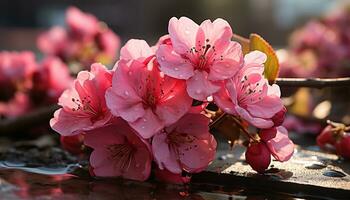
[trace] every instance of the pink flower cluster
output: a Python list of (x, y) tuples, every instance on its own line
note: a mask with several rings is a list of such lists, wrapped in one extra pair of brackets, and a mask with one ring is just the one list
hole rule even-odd
[(350, 27), (349, 23), (350, 13), (348, 7), (343, 7), (335, 12), (327, 15), (319, 20), (312, 20), (304, 26), (293, 33), (290, 40), (290, 49), (288, 57), (286, 59), (282, 58), (280, 76), (285, 77), (321, 77), (326, 78), (335, 77), (350, 76), (349, 68), (350, 54), (350, 37), (349, 33)]
[(66, 65), (56, 58), (49, 57), (40, 63), (36, 62), (34, 54), (26, 51), (20, 52), (5, 52), (0, 52), (0, 118), (6, 118), (19, 116), (36, 107), (55, 103), (61, 94), (69, 85), (72, 80)]
[(59, 57), (66, 63), (73, 65), (89, 66), (95, 62), (100, 62), (106, 64), (111, 64), (116, 58), (118, 49), (120, 45), (120, 38), (102, 22), (98, 21), (96, 17), (90, 14), (85, 13), (74, 7), (67, 8), (66, 17), (67, 30), (62, 27), (56, 26), (52, 28), (48, 31), (43, 33), (38, 37), (37, 42), (38, 48), (46, 55)]
[[(169, 22), (169, 35), (162, 36), (156, 45), (151, 47), (143, 40), (130, 39), (121, 49), (120, 58), (113, 69), (109, 70), (101, 64), (93, 64), (90, 71), (81, 71), (71, 87), (64, 92), (59, 100), (60, 109), (56, 111), (50, 122), (51, 127), (63, 136), (82, 142), (93, 150), (90, 156), (91, 173), (96, 176), (107, 177), (120, 177), (136, 180), (145, 180), (149, 178), (153, 166), (156, 176), (161, 180), (180, 182), (185, 182), (189, 179), (180, 175), (184, 173), (197, 173), (203, 171), (215, 158), (217, 142), (209, 130), (209, 118), (203, 114), (205, 106), (192, 107), (193, 100), (203, 101), (205, 105), (212, 99), (222, 110), (243, 120), (260, 129), (261, 140), (257, 141), (269, 152), (254, 150), (255, 142), (248, 147), (247, 160), (257, 171), (262, 172), (267, 168), (266, 161), (270, 162), (270, 155), (281, 161), (289, 160), (293, 152), (293, 143), (289, 140), (287, 130), (280, 126), (283, 121), (286, 110), (280, 98), (280, 91), (278, 85), (270, 85), (263, 75), (264, 64), (266, 55), (256, 50), (244, 56), (240, 44), (231, 40), (232, 32), (230, 25), (222, 18), (214, 21), (206, 20), (199, 25), (184, 16), (178, 19), (174, 17)], [(264, 166), (256, 168), (261, 159), (264, 159)], [(69, 139), (64, 143), (69, 145)]]
[(329, 125), (325, 127), (322, 131), (318, 136), (316, 140), (317, 144), (322, 148), (330, 150), (336, 150), (336, 153), (346, 159), (350, 159), (350, 127), (343, 124), (331, 122), (329, 122)]

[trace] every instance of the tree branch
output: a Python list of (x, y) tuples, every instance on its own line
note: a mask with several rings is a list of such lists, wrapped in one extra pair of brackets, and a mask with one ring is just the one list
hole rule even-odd
[(281, 87), (302, 87), (317, 88), (319, 89), (327, 87), (350, 87), (350, 77), (346, 77), (342, 78), (323, 78), (325, 79), (317, 78), (278, 78), (276, 79), (276, 83)]

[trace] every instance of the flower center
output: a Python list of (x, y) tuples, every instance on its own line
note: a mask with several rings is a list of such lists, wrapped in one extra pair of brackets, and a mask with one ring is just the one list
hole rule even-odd
[(134, 152), (134, 148), (129, 144), (125, 143), (126, 144), (116, 144), (110, 145), (106, 148), (109, 152), (109, 159), (114, 163), (114, 167), (120, 169), (124, 171), (127, 171), (132, 161)]
[(223, 60), (223, 56), (218, 56), (216, 52), (215, 46), (210, 44), (210, 40), (206, 39), (204, 43), (204, 45), (201, 40), (197, 41), (197, 46), (193, 47), (188, 51), (187, 50), (187, 55), (184, 56), (185, 58), (190, 60), (196, 70), (207, 71), (209, 74), (211, 64), (217, 60)]
[(91, 96), (88, 95), (88, 96), (83, 97), (82, 100), (76, 98), (72, 98), (71, 100), (76, 106), (77, 107), (70, 109), (74, 112), (78, 112), (79, 111), (83, 113), (85, 113), (89, 115), (92, 115), (91, 121), (94, 122), (98, 120), (103, 117), (103, 112), (101, 109), (97, 108), (95, 108), (92, 104)]
[[(260, 82), (261, 77), (256, 77), (259, 75), (255, 75), (253, 74), (248, 77), (246, 76), (243, 77), (240, 82), (240, 88), (236, 88), (241, 90), (241, 94), (245, 94), (238, 97), (239, 102), (241, 105), (245, 105), (249, 103), (254, 103), (261, 100), (262, 98), (261, 96), (263, 92), (262, 87), (264, 86)], [(251, 79), (255, 79), (255, 81), (253, 80)]]

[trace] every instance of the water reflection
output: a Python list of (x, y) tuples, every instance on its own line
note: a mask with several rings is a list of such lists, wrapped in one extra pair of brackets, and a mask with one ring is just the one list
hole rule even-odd
[(276, 194), (266, 194), (256, 191), (250, 191), (240, 188), (225, 188), (217, 186), (213, 186), (193, 185), (189, 186), (169, 185), (152, 182), (145, 182), (145, 183), (115, 179), (95, 179), (87, 177), (78, 177), (74, 175), (65, 174), (57, 175), (48, 175), (28, 172), (21, 170), (0, 168), (0, 199), (13, 200), (28, 200), (41, 199), (54, 200), (59, 199), (70, 200), (85, 199), (128, 200), (161, 200), (190, 199), (196, 200), (237, 199), (295, 199), (288, 195)]

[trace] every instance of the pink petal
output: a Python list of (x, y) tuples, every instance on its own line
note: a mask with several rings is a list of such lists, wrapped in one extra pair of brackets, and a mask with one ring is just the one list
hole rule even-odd
[[(178, 120), (190, 109), (192, 102), (192, 98), (189, 97), (186, 90), (186, 86), (184, 81), (177, 80), (170, 78), (166, 80), (165, 80), (163, 88), (164, 95), (158, 104), (156, 110), (156, 112), (160, 119), (164, 121), (165, 125), (169, 125), (176, 122)], [(171, 82), (176, 82), (172, 84)]]
[[(210, 20), (206, 20), (201, 23), (199, 30), (199, 32), (202, 31), (205, 38), (202, 38), (202, 43), (204, 43), (204, 40), (208, 39), (211, 44), (215, 46), (215, 48), (218, 52), (217, 53), (221, 54), (221, 50), (228, 46), (228, 45), (231, 41), (232, 35), (232, 30), (228, 22), (220, 18), (219, 18), (212, 22)], [(197, 34), (197, 40), (199, 39)]]
[(144, 59), (149, 57), (149, 56), (153, 55), (153, 52), (149, 45), (148, 45), (146, 41), (142, 40), (135, 39), (131, 39), (121, 48), (120, 53), (120, 59), (128, 60), (132, 60), (132, 59), (141, 61), (142, 63)]
[(133, 157), (127, 169), (122, 169), (126, 171), (122, 174), (123, 178), (140, 181), (144, 181), (148, 179), (150, 175), (151, 172), (151, 168), (152, 160), (151, 154), (145, 145), (143, 148), (137, 148), (136, 152), (133, 155)]
[(191, 173), (197, 173), (203, 170), (213, 161), (215, 157), (216, 149), (217, 144), (215, 139), (210, 133), (206, 133), (208, 134), (208, 136), (206, 140), (200, 140), (198, 139), (189, 144), (185, 143), (178, 148), (179, 153), (178, 153), (183, 169)]
[(266, 96), (266, 97), (254, 104), (249, 104), (247, 105), (247, 109), (251, 115), (261, 118), (271, 118), (278, 112), (283, 108), (282, 100), (277, 96)]
[(167, 142), (167, 137), (166, 133), (159, 133), (154, 136), (152, 142), (152, 149), (156, 163), (157, 163), (160, 169), (166, 169), (173, 173), (177, 174), (182, 172), (182, 170), (177, 160), (177, 156), (172, 149), (169, 148), (169, 144)]
[(54, 118), (50, 119), (50, 124), (51, 128), (59, 133), (64, 136), (69, 136), (79, 134), (81, 130), (85, 130), (94, 128), (89, 116), (85, 116), (85, 117), (78, 116), (66, 111), (62, 108), (61, 108), (54, 113)]
[(219, 60), (215, 61), (210, 69), (209, 76), (209, 80), (222, 80), (227, 79), (232, 77), (240, 70), (243, 65), (243, 56), (241, 47), (239, 43), (235, 42), (231, 42), (226, 46), (229, 46), (225, 48), (227, 49), (222, 52), (223, 60), (217, 59)]
[(196, 137), (196, 138), (201, 139), (205, 139), (208, 137), (209, 127), (208, 127), (210, 119), (207, 117), (201, 114), (187, 114), (179, 120), (176, 124), (176, 131), (180, 133), (186, 133)]
[[(123, 135), (121, 134), (116, 134), (119, 132), (124, 132), (121, 130), (125, 131), (122, 126), (122, 120), (119, 118), (118, 120), (114, 121), (113, 125), (109, 125), (104, 127), (97, 128), (89, 131), (85, 131), (86, 135), (85, 134), (84, 144), (95, 149), (105, 148), (106, 146), (114, 144), (121, 144), (125, 143), (125, 139)], [(117, 129), (115, 128), (120, 127)]]
[(142, 138), (148, 139), (161, 130), (164, 126), (164, 122), (160, 121), (160, 119), (155, 115), (151, 109), (147, 109), (146, 108), (144, 116), (140, 118), (135, 121), (130, 123), (130, 126), (136, 130)]
[(294, 150), (294, 145), (292, 141), (288, 138), (288, 132), (284, 127), (280, 126), (278, 127), (277, 128), (277, 132), (275, 137), (267, 142), (266, 143), (271, 153), (274, 157), (276, 159), (282, 162), (289, 160), (293, 154)]
[(160, 45), (156, 53), (157, 57), (157, 61), (159, 62), (160, 66), (160, 70), (165, 74), (171, 77), (179, 79), (187, 79), (194, 75), (193, 70), (194, 69), (191, 63), (187, 60), (183, 58), (178, 54), (176, 53), (172, 47), (173, 46), (167, 45)]
[(250, 114), (244, 109), (238, 106), (236, 106), (235, 109), (238, 115), (247, 121), (254, 126), (255, 126), (259, 128), (269, 128), (273, 126), (274, 124), (272, 120), (271, 120), (260, 118), (255, 117)]
[(208, 73), (204, 71), (200, 71), (196, 70), (194, 76), (187, 80), (187, 91), (190, 97), (191, 97), (197, 100), (204, 101), (205, 101), (207, 97), (218, 91), (220, 88), (219, 86), (213, 83), (208, 80)]
[(182, 17), (178, 19), (174, 17), (170, 19), (168, 29), (169, 35), (170, 37), (175, 51), (180, 54), (185, 54), (190, 48), (195, 47), (196, 37), (198, 29), (199, 26), (194, 22), (190, 19), (186, 17)]
[(121, 175), (122, 173), (120, 169), (115, 167), (114, 164), (114, 162), (108, 158), (109, 154), (110, 153), (104, 150), (106, 149), (97, 149), (92, 152), (90, 156), (90, 164), (93, 168), (93, 171), (95, 176), (104, 177), (117, 177)]

